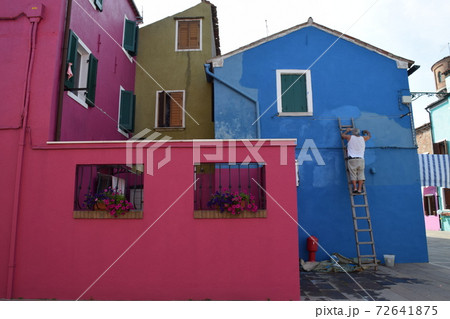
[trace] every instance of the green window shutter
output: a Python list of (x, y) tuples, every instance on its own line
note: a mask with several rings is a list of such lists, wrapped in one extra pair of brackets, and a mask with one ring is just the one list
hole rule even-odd
[(78, 38), (72, 30), (69, 30), (69, 36), (67, 50), (67, 54), (65, 74), (65, 81), (64, 85), (68, 88), (74, 88), (74, 78), (76, 77), (72, 76), (69, 80), (68, 77), (67, 72), (69, 67), (69, 63), (71, 63), (71, 70), (75, 75), (75, 71), (77, 67), (76, 63), (77, 51), (78, 42)]
[(95, 0), (95, 4), (98, 10), (102, 12), (103, 8), (102, 10), (102, 4), (103, 0)]
[(308, 112), (307, 102), (306, 75), (296, 74), (282, 74), (281, 77), (282, 103), (282, 112)]
[(137, 36), (138, 34), (136, 22), (131, 20), (126, 19), (125, 22), (124, 38), (123, 45), (126, 50), (131, 54), (129, 55), (135, 56), (137, 52)]
[(87, 82), (87, 86), (86, 103), (90, 106), (95, 106), (96, 85), (97, 77), (97, 71), (98, 61), (96, 57), (92, 54), (90, 54), (89, 59), (89, 65)]
[(122, 90), (121, 93), (120, 108), (119, 121), (119, 125), (121, 129), (128, 132), (134, 132), (135, 108), (135, 96), (132, 91), (126, 91)]

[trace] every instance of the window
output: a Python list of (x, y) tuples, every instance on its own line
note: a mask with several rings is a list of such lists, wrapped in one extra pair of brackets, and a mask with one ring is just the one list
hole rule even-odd
[(201, 34), (202, 24), (202, 20), (198, 19), (191, 20), (176, 20), (176, 51), (201, 50), (201, 44), (202, 38)]
[(132, 91), (127, 91), (121, 88), (120, 92), (119, 115), (118, 128), (119, 132), (120, 132), (128, 137), (127, 133), (134, 132), (135, 114), (135, 103), (136, 97)]
[[(77, 165), (76, 170), (76, 174), (74, 204), (74, 218), (103, 218), (114, 217), (110, 210), (118, 208), (108, 207), (107, 200), (114, 196), (120, 199), (116, 204), (121, 204), (120, 200), (128, 206), (123, 210), (124, 214), (118, 214), (118, 217), (124, 216), (124, 218), (142, 218), (143, 202), (143, 168), (138, 166), (130, 167), (126, 165)], [(103, 214), (93, 213), (96, 211), (103, 211)]]
[(97, 75), (98, 60), (71, 29), (69, 32), (69, 37), (67, 57), (65, 82), (64, 84), (69, 95), (85, 107), (91, 106), (95, 106), (96, 85)]
[(438, 75), (438, 82), (441, 83), (442, 81), (442, 74), (439, 70)]
[(139, 29), (135, 21), (129, 20), (125, 18), (124, 26), (123, 41), (122, 45), (128, 54), (132, 56), (136, 56), (137, 54), (138, 38), (138, 31)]
[(279, 116), (312, 116), (313, 112), (312, 98), (311, 79), (310, 70), (277, 70), (277, 107)]
[(447, 141), (445, 140), (442, 141), (437, 143), (433, 143), (433, 153), (436, 154), (449, 154), (448, 151), (447, 145)]
[(101, 12), (103, 11), (103, 4), (102, 6), (103, 0), (90, 0), (90, 2), (95, 9)]
[[(194, 188), (194, 218), (229, 218), (233, 215), (239, 215), (243, 218), (262, 218), (266, 217), (266, 196), (264, 191), (265, 187), (265, 165), (257, 163), (240, 163), (232, 165), (225, 163), (203, 163), (194, 165), (194, 179), (196, 182)], [(233, 214), (233, 205), (229, 202), (235, 200), (238, 195), (246, 202), (242, 204), (240, 198), (237, 200), (238, 210)]]
[(442, 189), (443, 205), (443, 209), (448, 210), (450, 210), (450, 189), (448, 188), (444, 188)]
[(436, 197), (433, 195), (425, 195), (423, 198), (424, 207), (425, 215), (427, 216), (431, 216), (429, 215), (435, 216), (437, 215), (436, 210)]
[(184, 127), (184, 91), (157, 91), (156, 118), (156, 127), (162, 128), (167, 127), (179, 128)]

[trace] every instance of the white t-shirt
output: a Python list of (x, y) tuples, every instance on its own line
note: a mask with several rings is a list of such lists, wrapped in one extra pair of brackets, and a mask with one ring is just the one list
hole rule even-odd
[(347, 152), (349, 157), (357, 157), (364, 158), (365, 146), (365, 144), (364, 137), (360, 136), (356, 136), (352, 135), (349, 140), (347, 146)]

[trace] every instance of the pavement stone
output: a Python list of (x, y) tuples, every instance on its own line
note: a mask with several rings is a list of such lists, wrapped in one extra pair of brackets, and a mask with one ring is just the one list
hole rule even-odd
[(440, 231), (427, 231), (427, 238), (429, 257), (429, 263), (418, 263), (396, 264), (392, 267), (379, 266), (377, 271), (369, 270), (353, 273), (322, 273), (301, 271), (300, 275), (301, 299), (307, 301), (363, 301), (367, 300), (384, 301), (450, 301), (450, 232)]

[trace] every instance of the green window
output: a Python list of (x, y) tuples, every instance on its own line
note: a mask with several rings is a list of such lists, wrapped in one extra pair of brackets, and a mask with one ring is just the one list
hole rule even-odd
[(95, 106), (96, 87), (97, 75), (98, 60), (82, 42), (72, 30), (69, 30), (69, 35), (67, 51), (65, 79), (64, 83), (66, 90), (71, 92), (72, 96), (76, 96), (76, 99), (86, 107), (91, 106)]
[(282, 112), (308, 112), (308, 106), (306, 78), (306, 74), (281, 74), (281, 88)]
[[(74, 72), (77, 68), (77, 56), (78, 38), (72, 30), (69, 30), (69, 35), (67, 51), (66, 70), (71, 70), (74, 74)], [(70, 89), (75, 87), (75, 78), (76, 77), (72, 76), (69, 78), (68, 74), (66, 74), (65, 81), (65, 86)]]
[(136, 22), (131, 20), (125, 19), (124, 34), (123, 46), (126, 51), (132, 56), (136, 56), (137, 55), (138, 33), (138, 27), (136, 24)]
[(135, 100), (136, 98), (132, 91), (128, 91), (122, 90), (121, 93), (120, 103), (119, 116), (119, 128), (126, 132), (134, 132), (135, 112)]
[(97, 75), (97, 69), (98, 61), (96, 57), (92, 54), (90, 54), (89, 57), (89, 65), (87, 82), (86, 103), (90, 106), (95, 106), (96, 83)]
[(103, 0), (95, 0), (95, 5), (99, 11), (102, 11), (103, 10), (102, 5)]

